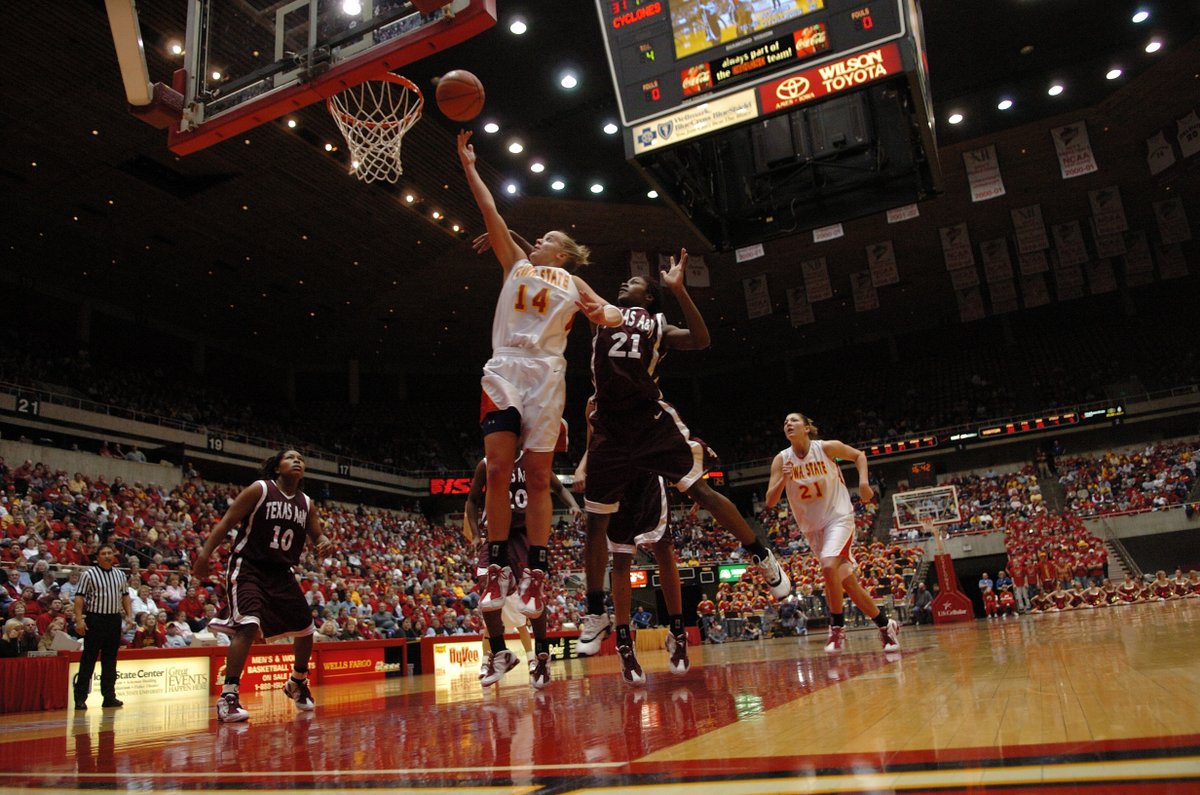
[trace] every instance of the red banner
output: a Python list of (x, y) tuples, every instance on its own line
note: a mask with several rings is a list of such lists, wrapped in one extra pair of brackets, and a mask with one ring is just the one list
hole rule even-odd
[(903, 68), (900, 52), (894, 42), (877, 48), (860, 52), (835, 61), (788, 75), (760, 86), (758, 90), (763, 114), (810, 102), (819, 98), (839, 93), (879, 79), (899, 74)]
[(384, 678), (382, 667), (384, 660), (384, 650), (381, 646), (372, 648), (338, 649), (322, 648), (316, 660), (317, 681), (322, 685)]

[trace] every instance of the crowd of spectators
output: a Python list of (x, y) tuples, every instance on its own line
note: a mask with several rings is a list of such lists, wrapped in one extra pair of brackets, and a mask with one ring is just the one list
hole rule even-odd
[(1200, 440), (1152, 443), (1136, 450), (1108, 451), (1099, 456), (1071, 457), (1058, 460), (1059, 482), (1063, 488), (1069, 509), (1080, 515), (1095, 515), (1165, 509), (1186, 501), (1196, 482)]

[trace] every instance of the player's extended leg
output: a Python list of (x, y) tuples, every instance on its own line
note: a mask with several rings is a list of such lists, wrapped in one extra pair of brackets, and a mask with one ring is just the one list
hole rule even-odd
[(585, 548), (586, 610), (576, 651), (579, 656), (590, 656), (598, 654), (603, 640), (611, 634), (611, 625), (605, 604), (604, 577), (609, 558), (607, 532), (611, 515), (591, 512), (586, 514), (586, 533)]
[(293, 671), (284, 688), (284, 693), (295, 702), (298, 709), (307, 711), (314, 709), (315, 703), (307, 682), (309, 665), (314, 639), (312, 634), (297, 636), (294, 641), (294, 658)]
[(221, 695), (218, 700), (216, 709), (219, 722), (235, 722), (247, 720), (250, 714), (240, 705), (239, 694), (240, 676), (243, 670), (250, 648), (258, 633), (258, 627), (254, 625), (243, 625), (236, 628), (227, 651), (226, 666), (226, 673)]
[(507, 595), (515, 590), (515, 578), (509, 564), (507, 548), (511, 525), (511, 507), (509, 501), (509, 488), (517, 452), (518, 437), (514, 431), (497, 430), (484, 435), (485, 456), (487, 460), (486, 477), (485, 508), (488, 519), (487, 524), (490, 565), (481, 585), (479, 607), (482, 613), (501, 610)]
[[(500, 680), (508, 672), (517, 666), (519, 661), (515, 654), (507, 649), (504, 636), (503, 612), (499, 609), (482, 613), (486, 631), (484, 660), (480, 674), (480, 681), (483, 686), (489, 686)], [(505, 488), (507, 495), (507, 484)]]
[(842, 575), (842, 584), (845, 592), (856, 606), (880, 629), (884, 650), (890, 652), (899, 650), (898, 636), (899, 630), (899, 623), (894, 620), (890, 620), (879, 608), (872, 597), (862, 586), (858, 580), (853, 567), (847, 559), (841, 557), (841, 563), (839, 570)]
[(779, 564), (773, 553), (760, 543), (751, 528), (730, 500), (709, 487), (706, 481), (699, 479), (687, 489), (687, 494), (712, 515), (723, 528), (734, 535), (761, 570), (773, 595), (778, 599), (782, 599), (791, 593), (791, 582), (786, 573)]
[[(525, 472), (528, 501), (526, 508), (526, 530), (529, 541), (528, 565), (520, 575), (517, 593), (521, 612), (532, 619), (540, 616), (544, 608), (543, 590), (549, 567), (548, 547), (552, 512), (549, 481), (553, 474), (551, 468), (553, 451), (535, 452), (526, 450), (522, 458), (522, 465)], [(504, 486), (507, 501), (507, 481)]]
[(613, 552), (613, 568), (611, 585), (616, 626), (616, 642), (623, 681), (627, 684), (638, 686), (645, 684), (646, 679), (642, 669), (636, 658), (630, 625), (631, 615), (632, 589), (630, 578), (632, 555), (627, 553)]
[(830, 632), (829, 639), (825, 647), (825, 652), (833, 654), (839, 653), (844, 650), (845, 635), (844, 602), (845, 597), (840, 563), (845, 559), (835, 557), (821, 558), (821, 563), (825, 586), (825, 596), (830, 614)]
[(673, 543), (669, 538), (664, 538), (654, 544), (654, 554), (659, 570), (661, 587), (670, 622), (666, 645), (670, 658), (670, 669), (673, 674), (685, 674), (690, 667), (687, 651), (687, 637), (683, 622), (683, 612), (680, 580)]

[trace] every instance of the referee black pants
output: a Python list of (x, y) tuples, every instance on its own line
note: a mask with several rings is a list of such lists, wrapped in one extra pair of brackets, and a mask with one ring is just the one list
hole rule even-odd
[(74, 684), (75, 701), (85, 701), (89, 692), (97, 657), (101, 660), (101, 693), (106, 698), (115, 698), (115, 684), (117, 676), (116, 663), (121, 641), (122, 618), (120, 614), (101, 614), (87, 613), (85, 617), (87, 631), (83, 639), (84, 643), (78, 676)]

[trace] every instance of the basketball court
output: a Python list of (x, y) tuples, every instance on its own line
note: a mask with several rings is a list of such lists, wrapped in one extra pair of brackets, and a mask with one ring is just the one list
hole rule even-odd
[(905, 630), (901, 654), (883, 655), (874, 629), (853, 631), (840, 659), (823, 654), (824, 630), (806, 637), (693, 648), (693, 669), (680, 677), (668, 673), (666, 652), (641, 653), (650, 682), (643, 689), (622, 685), (615, 655), (555, 664), (551, 686), (535, 693), (520, 668), (494, 687), (483, 690), (471, 674), (441, 682), (431, 675), (315, 688), (316, 712), (300, 713), (282, 693), (244, 697), (252, 718), (246, 724), (217, 724), (211, 698), (132, 704), (122, 709), (10, 715), (0, 746), (6, 792), (95, 790), (380, 791), (550, 793), (639, 791), (681, 793), (1030, 791), (1184, 793), (1200, 790), (1200, 684), (1194, 659), (1200, 623), (1200, 600), (1187, 600)]

